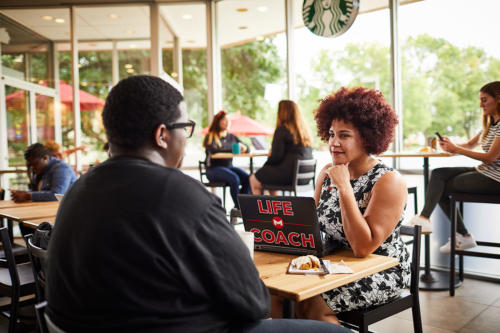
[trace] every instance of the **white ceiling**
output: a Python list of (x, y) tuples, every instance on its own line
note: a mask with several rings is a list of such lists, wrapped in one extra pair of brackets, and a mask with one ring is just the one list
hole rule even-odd
[[(150, 42), (149, 7), (144, 5), (77, 7), (76, 12), (77, 35), (78, 39), (86, 41), (80, 43), (80, 50), (99, 50), (112, 48), (111, 40), (121, 40), (118, 44), (119, 49), (136, 48), (149, 48)], [(222, 47), (236, 44), (285, 31), (284, 0), (224, 0), (217, 3), (219, 26), (219, 42)], [(204, 4), (166, 4), (160, 6), (160, 12), (164, 20), (179, 37), (183, 48), (195, 48), (206, 47), (206, 17)], [(51, 40), (60, 41), (69, 41), (70, 32), (69, 19), (69, 9), (61, 8), (48, 8), (46, 9), (10, 9), (0, 10), (4, 14)], [(388, 0), (362, 0), (360, 6), (361, 13), (387, 8)], [(162, 21), (160, 36), (163, 47), (167, 48), (172, 46), (173, 37), (166, 25)], [(295, 11), (294, 26), (299, 27), (303, 26), (302, 17), (302, 0), (294, 0)], [(64, 23), (57, 23), (53, 20), (48, 21), (41, 18), (46, 14), (56, 18), (64, 19)], [(69, 43), (62, 43), (58, 45), (59, 50), (69, 48)], [(115, 13), (120, 17), (113, 19), (107, 16)], [(402, 4), (420, 0), (401, 0)], [(247, 9), (247, 11), (238, 11), (238, 9)]]

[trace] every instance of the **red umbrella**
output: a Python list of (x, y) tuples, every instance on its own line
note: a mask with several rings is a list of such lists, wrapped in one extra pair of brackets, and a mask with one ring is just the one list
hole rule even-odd
[[(91, 111), (99, 109), (103, 107), (105, 102), (97, 97), (79, 89), (80, 109), (83, 111)], [(73, 87), (65, 82), (60, 81), (60, 102), (65, 105), (70, 109), (72, 109), (73, 101)], [(20, 90), (6, 96), (7, 107), (11, 108), (20, 109), (24, 109), (25, 91)], [(47, 102), (47, 97), (43, 95), (37, 95), (37, 107), (44, 109)], [(47, 85), (44, 81), (42, 85), (46, 86)]]
[[(236, 113), (228, 116), (231, 121), (228, 131), (229, 132), (238, 136), (272, 136), (275, 130), (248, 117), (243, 115), (239, 112)], [(205, 127), (199, 132), (202, 134), (206, 134), (209, 127)]]

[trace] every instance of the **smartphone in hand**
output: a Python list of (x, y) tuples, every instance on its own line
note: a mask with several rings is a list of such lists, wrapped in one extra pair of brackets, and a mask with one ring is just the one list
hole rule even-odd
[(435, 135), (440, 139), (438, 140), (443, 141), (443, 137), (441, 136), (439, 132), (435, 132)]

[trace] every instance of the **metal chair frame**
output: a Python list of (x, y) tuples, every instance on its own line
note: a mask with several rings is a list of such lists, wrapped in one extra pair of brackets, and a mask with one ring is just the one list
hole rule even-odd
[[(296, 197), (297, 193), (297, 189), (300, 188), (310, 186), (312, 180), (312, 185), (313, 191), (315, 188), (316, 160), (314, 159), (309, 159), (307, 160), (297, 160), (294, 166), (294, 169), (292, 182), (290, 185), (286, 185), (262, 184), (262, 190), (277, 191), (279, 190), (285, 192), (293, 192)], [(301, 171), (303, 167), (310, 167), (314, 167), (312, 171)], [(307, 184), (299, 185), (300, 180), (308, 180)]]
[(419, 283), (421, 230), (421, 226), (406, 226), (402, 225), (400, 231), (401, 235), (409, 235), (413, 236), (413, 243), (411, 269), (411, 282), (409, 291), (405, 291), (398, 297), (388, 303), (364, 309), (354, 310), (349, 312), (339, 313), (338, 317), (347, 327), (356, 329), (363, 333), (369, 332), (368, 326), (374, 323), (394, 315), (411, 307), (413, 316), (413, 325), (415, 333), (422, 333), (422, 325), (419, 301)]
[[(464, 271), (463, 256), (469, 256), (496, 259), (500, 259), (500, 254), (494, 253), (483, 252), (476, 249), (472, 250), (456, 250), (456, 239), (457, 219), (459, 213), (463, 217), (463, 202), (476, 203), (500, 204), (500, 195), (489, 195), (465, 193), (450, 193), (451, 219), (450, 251), (449, 290), (450, 297), (455, 295), (455, 255), (459, 255), (459, 271), (458, 276), (460, 281), (464, 281)], [(477, 246), (496, 247), (500, 247), (500, 242), (489, 242), (476, 240)]]

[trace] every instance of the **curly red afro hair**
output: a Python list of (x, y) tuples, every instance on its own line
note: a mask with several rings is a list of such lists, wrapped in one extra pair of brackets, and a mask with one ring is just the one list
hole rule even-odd
[(315, 119), (317, 123), (318, 134), (324, 141), (328, 141), (329, 137), (329, 130), (333, 120), (341, 120), (353, 124), (358, 130), (362, 138), (365, 151), (369, 154), (379, 154), (387, 150), (394, 137), (394, 130), (398, 122), (396, 113), (383, 97), (382, 93), (376, 90), (361, 87), (353, 88), (348, 88), (342, 87), (337, 91), (326, 97), (322, 100), (315, 114)]

